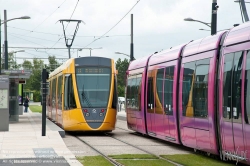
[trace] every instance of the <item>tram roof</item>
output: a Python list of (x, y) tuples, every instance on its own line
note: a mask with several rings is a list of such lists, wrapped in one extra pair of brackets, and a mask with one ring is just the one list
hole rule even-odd
[(155, 54), (151, 57), (148, 64), (149, 66), (152, 65), (165, 62), (174, 60), (179, 58), (181, 53), (182, 48), (187, 44), (182, 44), (174, 47), (171, 47), (171, 48)]
[(211, 36), (207, 36), (207, 37), (201, 39), (195, 40), (194, 41), (189, 43), (184, 49), (183, 56), (184, 57), (199, 53), (211, 50), (216, 49), (219, 47), (220, 40), (222, 35), (228, 31), (221, 31), (223, 32), (219, 32), (216, 34)]
[(250, 22), (245, 22), (247, 23), (242, 24), (231, 29), (228, 34), (223, 45), (224, 46), (232, 45), (237, 43), (249, 41), (250, 39)]

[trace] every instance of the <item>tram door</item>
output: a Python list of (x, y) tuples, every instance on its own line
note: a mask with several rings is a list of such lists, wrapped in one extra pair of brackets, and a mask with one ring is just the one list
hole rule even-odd
[(153, 132), (154, 116), (154, 101), (155, 103), (153, 88), (154, 88), (153, 81), (153, 73), (152, 71), (148, 71), (147, 86), (147, 95), (146, 106), (147, 110), (146, 115), (146, 119), (148, 134), (151, 135), (155, 135), (154, 130)]
[[(250, 51), (248, 51), (246, 59), (246, 66), (244, 76), (245, 79), (244, 84), (244, 90), (243, 88), (244, 94), (244, 102), (243, 100), (244, 106), (244, 110), (241, 111), (245, 113), (244, 114), (245, 122), (243, 126), (244, 126), (245, 142), (245, 150), (249, 149), (250, 145)], [(250, 158), (250, 153), (247, 151), (245, 151), (244, 154), (245, 155), (244, 157)]]
[(242, 125), (242, 113), (241, 98), (243, 97), (242, 90), (242, 78), (243, 56), (243, 52), (237, 52), (224, 55), (224, 63), (220, 66), (222, 67), (221, 71), (223, 70), (222, 74), (223, 78), (220, 83), (221, 87), (220, 93), (222, 91), (221, 95), (222, 97), (222, 106), (220, 106), (220, 111), (223, 115), (221, 124), (220, 122), (222, 134), (222, 146), (223, 150), (228, 152), (232, 154), (237, 153), (239, 156), (241, 152), (244, 152), (244, 139)]

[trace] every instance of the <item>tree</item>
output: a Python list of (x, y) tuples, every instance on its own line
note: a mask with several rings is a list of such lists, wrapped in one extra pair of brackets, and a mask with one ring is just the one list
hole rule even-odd
[(32, 64), (33, 63), (27, 60), (24, 60), (23, 64), (22, 65), (23, 69), (27, 70), (31, 70), (33, 68)]
[(48, 67), (47, 65), (46, 68), (46, 69), (50, 71), (54, 71), (55, 69), (61, 65), (58, 61), (57, 61), (55, 56), (50, 56), (48, 57), (49, 63)]
[(116, 62), (116, 69), (118, 70), (117, 81), (118, 92), (118, 96), (125, 96), (125, 92), (126, 80), (126, 72), (128, 68), (129, 64), (128, 58), (127, 60), (126, 57), (123, 61), (119, 58)]
[(32, 90), (39, 91), (40, 91), (41, 87), (41, 72), (44, 67), (44, 63), (43, 60), (40, 60), (36, 58), (34, 59), (33, 60), (33, 66), (32, 73), (33, 73), (29, 80), (31, 81), (30, 85), (31, 85)]

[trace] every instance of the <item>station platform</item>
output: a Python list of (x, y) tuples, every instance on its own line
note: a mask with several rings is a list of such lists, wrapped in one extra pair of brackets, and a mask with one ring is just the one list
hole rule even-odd
[(126, 113), (124, 108), (121, 109), (121, 110), (117, 112), (117, 119), (126, 121)]
[(63, 134), (64, 131), (57, 126), (53, 123), (48, 120), (46, 122), (46, 136), (42, 136), (42, 114), (38, 113), (32, 113), (29, 109), (29, 112), (19, 116), (19, 122), (10, 122), (9, 127), (9, 131), (0, 131), (0, 166), (16, 166), (14, 165), (23, 166), (56, 166), (54, 165), (63, 166), (80, 166), (82, 165), (75, 157), (72, 152), (68, 149), (63, 140), (60, 134)]

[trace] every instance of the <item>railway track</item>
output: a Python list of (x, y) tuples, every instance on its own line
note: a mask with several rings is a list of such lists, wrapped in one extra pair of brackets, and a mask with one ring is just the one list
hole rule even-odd
[[(156, 156), (160, 159), (167, 161), (177, 166), (183, 166), (179, 164), (171, 161), (167, 159), (160, 157), (162, 156), (156, 155), (144, 149), (129, 143), (118, 138), (108, 133), (105, 133), (105, 135), (110, 137), (121, 142), (130, 146), (137, 149), (142, 151), (148, 154)], [(127, 129), (123, 129), (121, 130), (125, 130)], [(139, 135), (138, 132), (137, 135)], [(120, 127), (119, 129), (121, 129)], [(127, 131), (129, 131), (128, 129)]]
[(81, 137), (75, 136), (77, 139), (87, 145), (102, 156), (108, 161), (115, 166), (123, 166), (123, 165), (109, 157), (97, 149), (93, 146), (88, 143), (80, 138)]
[[(106, 136), (116, 140), (126, 145), (134, 148), (145, 153), (146, 154), (148, 154), (156, 156), (160, 159), (164, 160), (173, 164), (177, 166), (183, 166), (179, 164), (171, 161), (167, 159), (163, 158), (160, 156), (146, 150), (137, 146), (127, 142), (114, 136), (114, 134), (112, 133), (104, 133), (104, 136)], [(77, 139), (88, 146), (96, 152), (102, 156), (109, 162), (113, 165), (118, 166), (123, 166), (122, 164), (111, 158), (107, 155), (102, 152), (86, 141), (81, 138), (81, 136), (74, 135)], [(127, 131), (131, 132), (131, 130), (123, 129), (124, 128), (115, 127), (119, 129), (127, 132)], [(132, 134), (136, 136), (140, 136), (142, 135), (138, 133)]]

